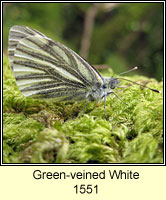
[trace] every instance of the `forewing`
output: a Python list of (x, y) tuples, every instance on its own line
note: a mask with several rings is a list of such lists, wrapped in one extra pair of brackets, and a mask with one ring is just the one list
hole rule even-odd
[(82, 100), (87, 97), (88, 91), (92, 86), (98, 82), (102, 83), (102, 78), (98, 72), (90, 65), (73, 51), (61, 44), (52, 40), (43, 34), (33, 29), (26, 27), (19, 26), (15, 26), (11, 28), (9, 36), (9, 44), (8, 51), (10, 64), (15, 76), (17, 84), (24, 96), (31, 96), (35, 98), (54, 98), (59, 101)]
[(39, 32), (38, 31), (28, 27), (24, 26), (18, 26), (16, 25), (14, 26), (10, 29), (8, 41), (8, 53), (9, 61), (12, 68), (12, 62), (14, 58), (14, 54), (17, 46), (20, 41), (24, 38), (26, 37), (33, 36), (45, 37), (48, 38), (45, 35)]

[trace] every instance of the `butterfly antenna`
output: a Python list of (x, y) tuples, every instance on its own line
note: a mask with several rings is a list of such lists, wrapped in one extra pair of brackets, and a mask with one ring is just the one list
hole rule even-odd
[(127, 71), (123, 72), (119, 74), (118, 75), (118, 76), (123, 74), (128, 73), (132, 71), (139, 69), (138, 68), (136, 65), (135, 67)]
[(123, 78), (116, 78), (118, 79), (125, 80), (130, 82), (134, 84), (136, 84), (149, 89), (155, 92), (160, 93), (161, 93), (161, 91), (154, 89), (151, 88), (142, 84), (136, 82)]

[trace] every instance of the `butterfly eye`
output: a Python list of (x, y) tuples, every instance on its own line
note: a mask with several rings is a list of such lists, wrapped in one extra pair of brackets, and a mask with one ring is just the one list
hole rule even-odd
[(105, 84), (101, 87), (104, 89), (108, 88), (107, 87), (107, 85)]
[(120, 82), (120, 81), (117, 80), (117, 78), (111, 78), (110, 82), (109, 82), (111, 90), (112, 89), (113, 89), (117, 87)]

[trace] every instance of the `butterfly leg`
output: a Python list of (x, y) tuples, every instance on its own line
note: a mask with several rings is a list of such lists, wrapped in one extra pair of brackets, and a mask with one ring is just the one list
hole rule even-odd
[(106, 105), (106, 94), (104, 97), (104, 109), (106, 120), (108, 120), (108, 118), (107, 113), (105, 109)]
[(82, 114), (87, 105), (89, 101), (88, 99), (87, 101), (83, 108), (79, 114), (78, 116), (79, 118)]
[(129, 105), (121, 99), (120, 98), (116, 93), (112, 92), (110, 93), (112, 93), (122, 102), (127, 105)]

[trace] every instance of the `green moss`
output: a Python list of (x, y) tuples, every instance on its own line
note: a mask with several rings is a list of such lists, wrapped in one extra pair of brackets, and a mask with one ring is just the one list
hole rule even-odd
[[(14, 77), (11, 71), (6, 57), (4, 55), (3, 80), (3, 162), (6, 163), (162, 163), (163, 153), (163, 99), (162, 95), (136, 85), (123, 89), (115, 89), (116, 94), (129, 105), (127, 106), (117, 99), (114, 95), (110, 95), (107, 99), (106, 110), (109, 118), (108, 122), (105, 118), (104, 107), (104, 102), (97, 103), (93, 102), (89, 102), (81, 117), (77, 117), (83, 107), (85, 102), (79, 103), (64, 103), (46, 102), (42, 100), (38, 100), (24, 97), (19, 90), (16, 85)], [(149, 79), (145, 77), (135, 76), (130, 80), (137, 81), (162, 91), (162, 82), (159, 83), (153, 79)], [(128, 84), (123, 81), (122, 85)]]
[(117, 161), (119, 156), (118, 153), (117, 148), (118, 146), (114, 138), (110, 135), (112, 128), (111, 123), (108, 123), (105, 119), (97, 118), (92, 117), (94, 116), (85, 115), (75, 120), (70, 120), (67, 122), (62, 126), (62, 130), (69, 139), (70, 143), (71, 143), (68, 158), (74, 162), (84, 163), (89, 162), (97, 162), (102, 163), (113, 162)]
[(121, 161), (123, 163), (161, 163), (162, 161), (162, 150), (163, 149), (159, 148), (159, 141), (152, 136), (152, 134), (148, 133), (147, 133), (143, 135), (140, 135), (134, 139), (130, 142), (126, 142), (123, 154), (123, 157)]
[(39, 132), (37, 137), (35, 141), (30, 143), (29, 144), (24, 150), (21, 154), (21, 158), (24, 162), (39, 163), (51, 163), (55, 162), (55, 159), (58, 162), (65, 162), (66, 152), (67, 154), (68, 148), (68, 142), (62, 133), (59, 132), (55, 129), (53, 129), (45, 128), (43, 131)]

